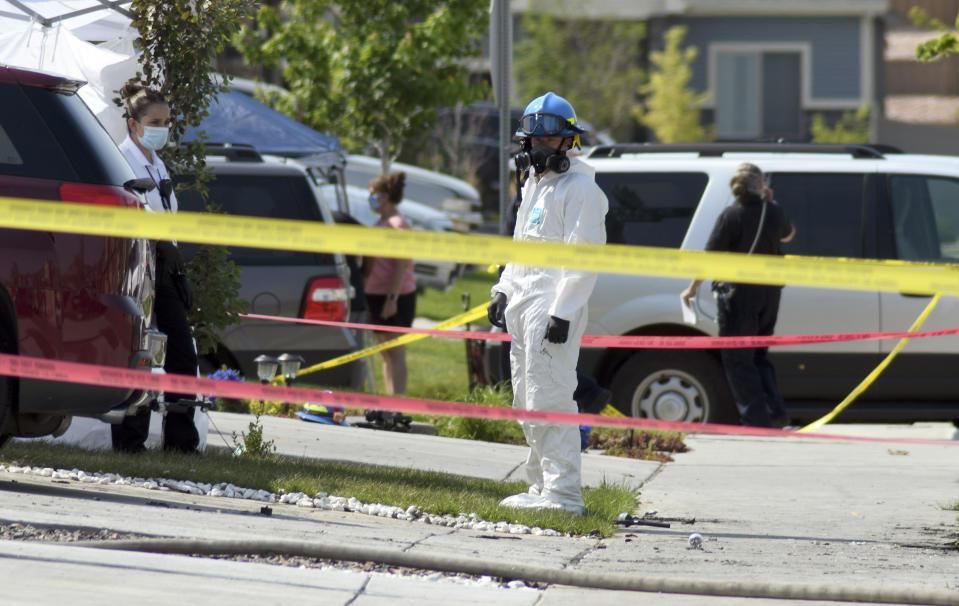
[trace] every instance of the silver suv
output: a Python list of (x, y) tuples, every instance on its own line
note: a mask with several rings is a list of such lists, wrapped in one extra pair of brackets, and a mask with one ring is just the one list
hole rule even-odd
[[(350, 274), (345, 258), (340, 253), (301, 252), (240, 247), (229, 247), (231, 258), (242, 269), (240, 295), (248, 301), (251, 314), (343, 321), (349, 318), (351, 300)], [(333, 222), (333, 217), (307, 167), (291, 159), (260, 154), (248, 146), (209, 146), (206, 161), (216, 177), (208, 184), (210, 199), (228, 214), (243, 216)], [(200, 367), (205, 373), (224, 365), (241, 371), (249, 381), (257, 376), (254, 360), (260, 354), (277, 355), (287, 353), (303, 355), (307, 366), (361, 349), (361, 342), (351, 329), (246, 318), (222, 332), (222, 346), (214, 353), (200, 359)], [(308, 375), (306, 382), (328, 386), (346, 386), (357, 389), (363, 386), (365, 367), (361, 360)], [(181, 210), (200, 212), (206, 207), (197, 190), (187, 188), (176, 192)], [(196, 244), (181, 244), (187, 259), (195, 255)]]
[[(802, 144), (730, 144), (674, 145), (621, 144), (593, 148), (585, 161), (596, 169), (596, 181), (608, 196), (607, 234), (609, 243), (702, 250), (721, 210), (733, 201), (728, 185), (736, 166), (745, 160), (757, 164), (768, 176), (777, 201), (785, 208), (798, 232), (794, 240), (783, 246), (784, 254), (916, 261), (959, 262), (959, 157), (907, 155), (882, 146), (829, 146)], [(579, 371), (593, 376), (613, 392), (612, 403), (627, 415), (659, 419), (696, 422), (735, 422), (739, 419), (716, 350), (642, 350), (582, 348)], [(840, 420), (951, 420), (959, 418), (959, 336), (913, 339), (871, 387), (841, 415)], [(590, 300), (588, 335), (717, 335), (716, 306), (708, 282), (700, 288), (696, 303), (699, 319), (695, 325), (684, 324), (679, 296), (689, 279), (601, 274)], [(817, 418), (845, 397), (896, 344), (896, 340), (865, 340), (770, 348), (791, 418), (800, 422)], [(929, 302), (930, 296), (896, 292), (839, 290), (789, 286), (784, 288), (776, 335), (906, 330)], [(923, 329), (956, 327), (959, 305), (955, 296), (945, 296), (925, 322)]]

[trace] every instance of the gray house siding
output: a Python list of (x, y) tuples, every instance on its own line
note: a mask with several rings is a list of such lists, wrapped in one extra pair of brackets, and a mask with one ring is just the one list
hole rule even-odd
[[(879, 56), (864, 55), (864, 50), (881, 39), (881, 28), (875, 19), (865, 28), (863, 19), (855, 16), (688, 17), (672, 15), (650, 19), (648, 44), (651, 51), (663, 49), (665, 32), (674, 25), (687, 26), (683, 46), (695, 46), (699, 52), (692, 65), (691, 87), (700, 92), (709, 92), (710, 96), (701, 108), (703, 124), (714, 126), (719, 139), (785, 138), (791, 140), (808, 140), (811, 116), (822, 113), (830, 123), (844, 112), (875, 101), (868, 98), (876, 93)], [(870, 38), (863, 41), (864, 32)]]
[(772, 45), (785, 43), (808, 44), (811, 52), (811, 75), (810, 90), (812, 98), (820, 100), (858, 98), (860, 94), (861, 35), (859, 18), (690, 18), (675, 21), (688, 27), (685, 44), (697, 46), (699, 53), (693, 65), (694, 75), (691, 85), (701, 91), (707, 90), (709, 45), (719, 42), (741, 44), (747, 43), (761, 45), (765, 43)]

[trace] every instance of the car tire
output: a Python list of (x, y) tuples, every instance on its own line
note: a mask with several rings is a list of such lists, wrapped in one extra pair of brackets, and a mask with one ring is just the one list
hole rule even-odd
[(721, 364), (716, 358), (704, 352), (692, 351), (680, 352), (659, 350), (638, 352), (629, 357), (616, 373), (611, 383), (612, 403), (627, 416), (648, 418), (667, 421), (725, 423), (735, 422), (738, 416)]

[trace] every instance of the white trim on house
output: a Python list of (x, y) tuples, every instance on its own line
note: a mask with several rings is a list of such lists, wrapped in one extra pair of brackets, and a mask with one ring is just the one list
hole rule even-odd
[(774, 1), (764, 0), (666, 0), (665, 4), (669, 13), (687, 16), (753, 16), (757, 17), (778, 16), (830, 17), (841, 16), (858, 16), (883, 14), (889, 10), (889, 0), (778, 0)]
[(871, 18), (865, 16), (860, 19), (860, 96), (859, 105), (871, 104), (875, 94), (874, 67), (875, 59), (873, 41), (875, 25)]
[(708, 45), (707, 56), (707, 83), (709, 98), (701, 105), (705, 109), (715, 109), (718, 74), (718, 54), (723, 53), (752, 53), (759, 54), (766, 51), (779, 52), (795, 52), (800, 55), (801, 99), (801, 107), (805, 108), (811, 97), (811, 44), (804, 42), (751, 42), (713, 42)]

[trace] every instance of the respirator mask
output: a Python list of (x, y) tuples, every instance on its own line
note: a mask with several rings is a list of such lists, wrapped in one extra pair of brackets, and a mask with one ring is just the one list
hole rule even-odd
[(556, 149), (542, 142), (533, 145), (533, 138), (527, 138), (523, 143), (523, 150), (513, 158), (518, 172), (523, 172), (532, 167), (537, 175), (548, 171), (563, 173), (570, 169), (570, 161), (566, 154), (566, 150), (562, 150), (565, 140), (561, 141)]

